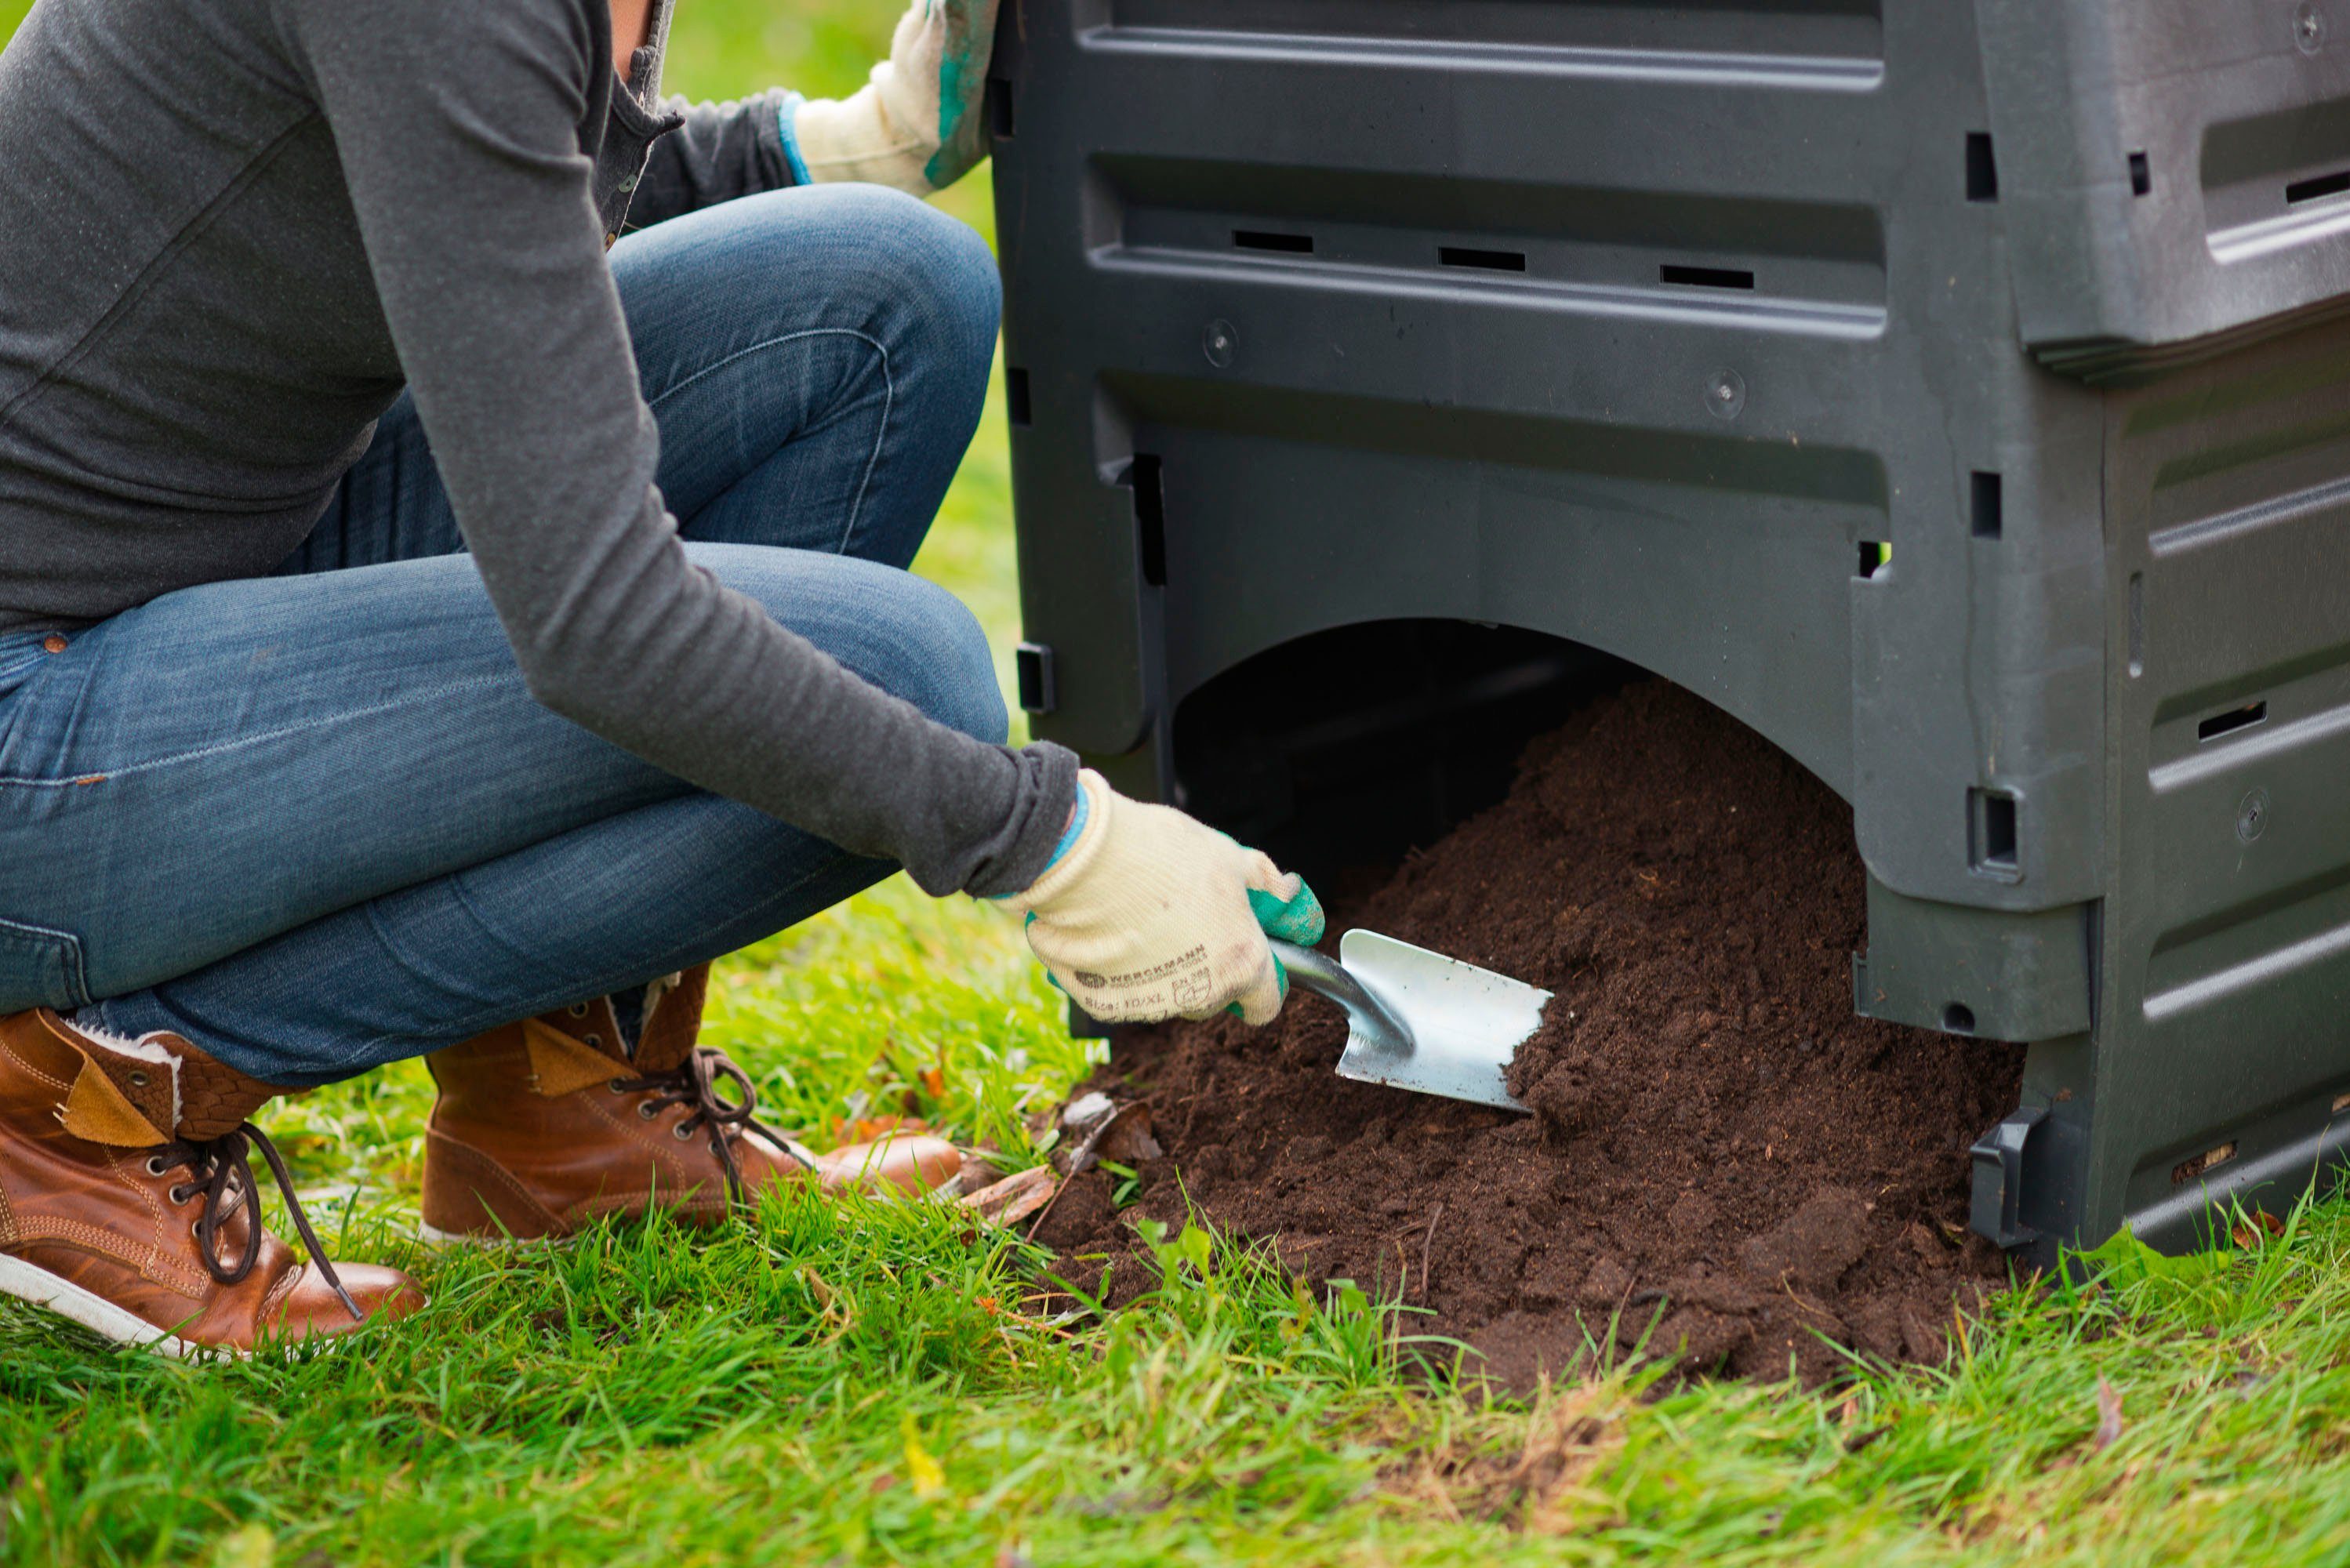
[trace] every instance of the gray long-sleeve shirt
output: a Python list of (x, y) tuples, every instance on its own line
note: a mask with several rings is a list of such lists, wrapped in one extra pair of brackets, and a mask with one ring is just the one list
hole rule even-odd
[(462, 529), (530, 687), (549, 707), (665, 769), (858, 851), (899, 859), (928, 890), (1016, 891), (1046, 862), (1075, 796), (1075, 758), (1049, 744), (1013, 752), (964, 738), (862, 680), (687, 560), (653, 480), (658, 449), (604, 251), (618, 230), (789, 182), (771, 99), (694, 108), (655, 101), (668, 0), (625, 85), (613, 71), (608, 0), (40, 0), (0, 57), (0, 630), (88, 624), (183, 586), (271, 572), (300, 543), (402, 386), (411, 389)]

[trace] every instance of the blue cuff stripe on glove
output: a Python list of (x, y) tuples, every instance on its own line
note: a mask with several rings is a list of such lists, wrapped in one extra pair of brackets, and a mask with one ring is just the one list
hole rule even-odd
[[(1045, 868), (1047, 872), (1068, 853), (1083, 832), (1089, 815), (1089, 796), (1081, 785), (1076, 791), (1072, 815)], [(1010, 893), (989, 896), (999, 901), (1017, 895)], [(1035, 917), (1032, 912), (1028, 918), (1032, 922)]]
[(1088, 793), (1081, 786), (1076, 792), (1072, 816), (1045, 867), (1046, 871), (1059, 862), (1074, 846), (1087, 825), (1090, 809)]
[(795, 184), (805, 186), (814, 183), (796, 138), (795, 122), (798, 109), (806, 100), (800, 93), (793, 91), (786, 93), (778, 108), (777, 116), (780, 140)]

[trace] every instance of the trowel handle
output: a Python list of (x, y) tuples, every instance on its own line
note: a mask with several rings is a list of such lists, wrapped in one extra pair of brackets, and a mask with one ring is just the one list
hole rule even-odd
[(1408, 1050), (1410, 1035), (1399, 1020), (1337, 961), (1316, 950), (1273, 939), (1269, 946), (1286, 971), (1292, 986), (1331, 1002), (1346, 1012), (1357, 1033), (1366, 1039), (1398, 1043)]

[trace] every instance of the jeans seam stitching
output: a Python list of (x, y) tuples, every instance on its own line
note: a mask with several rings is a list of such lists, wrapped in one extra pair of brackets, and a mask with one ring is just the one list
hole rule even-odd
[(112, 768), (97, 768), (68, 777), (0, 776), (0, 787), (67, 788), (88, 782), (113, 779), (215, 756), (357, 719), (370, 717), (445, 698), (452, 693), (508, 683), (508, 676), (486, 675), (454, 682), (365, 707), (351, 709), (298, 723), (237, 737), (211, 745)]
[(0, 931), (15, 932), (55, 943), (57, 950), (70, 1002), (76, 1009), (91, 1005), (92, 1000), (88, 992), (85, 957), (81, 939), (73, 932), (40, 926), (30, 922), (0, 918)]
[(767, 338), (745, 347), (691, 373), (648, 400), (647, 407), (657, 410), (660, 404), (694, 383), (745, 358), (780, 345), (816, 337), (840, 337), (856, 338), (870, 347), (879, 358), (884, 383), (884, 400), (874, 444), (860, 479), (836, 555), (847, 555), (870, 481), (887, 439), (888, 423), (894, 410), (894, 381), (888, 348), (873, 336), (850, 328), (831, 327), (803, 329)]

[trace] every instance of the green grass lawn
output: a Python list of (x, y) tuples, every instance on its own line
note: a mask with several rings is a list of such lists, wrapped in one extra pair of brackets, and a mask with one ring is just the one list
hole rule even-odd
[[(1523, 1404), (1402, 1372), (1411, 1320), (1344, 1289), (1315, 1299), (1245, 1253), (1195, 1233), (1167, 1240), (1165, 1288), (1109, 1322), (1044, 1323), (1017, 1312), (1035, 1260), (929, 1207), (789, 1199), (710, 1239), (645, 1226), (540, 1256), (429, 1256), (409, 1243), (428, 1084), (409, 1065), (269, 1112), (341, 1254), (409, 1265), (434, 1295), (424, 1315), (335, 1355), (193, 1369), (111, 1350), (24, 1313), (0, 1314), (0, 1562), (258, 1564), (846, 1563), (972, 1563), (1724, 1562), (1824, 1563), (2350, 1562), (2350, 1210), (2323, 1206), (2247, 1253), (2165, 1268), (2126, 1260), (2094, 1291), (2004, 1296), (1941, 1370), (1867, 1373), (1825, 1396), (1748, 1385), (1658, 1393), (1624, 1366)], [(916, 1106), (960, 1135), (1024, 1150), (1021, 1122), (1087, 1068), (1009, 921), (962, 900), (928, 901), (899, 880), (723, 966), (712, 1030), (754, 1072), (775, 1120), (821, 1130), (859, 1107)], [(673, 82), (715, 95), (785, 79), (815, 93), (852, 87), (890, 29), (888, 4), (683, 0)], [(969, 598), (1003, 649), (1016, 634), (1003, 421), (994, 404), (919, 567)], [(983, 173), (946, 202), (987, 227)], [(0, 36), (25, 5), (0, 0)]]

